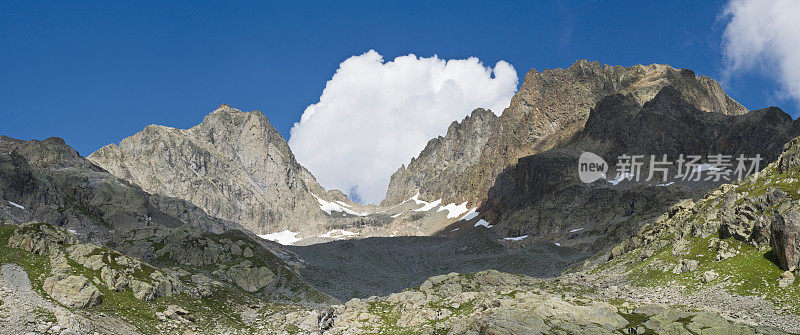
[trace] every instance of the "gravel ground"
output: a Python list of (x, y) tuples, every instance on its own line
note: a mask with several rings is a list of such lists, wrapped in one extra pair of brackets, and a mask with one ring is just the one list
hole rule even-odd
[(383, 296), (419, 285), (429, 277), (453, 272), (472, 273), (491, 269), (511, 273), (518, 273), (540, 278), (557, 276), (567, 267), (582, 258), (583, 254), (571, 248), (558, 246), (548, 242), (522, 240), (516, 247), (508, 248), (494, 238), (477, 231), (456, 238), (424, 237), (369, 238), (338, 241), (307, 246), (291, 246), (287, 248), (304, 260), (306, 267), (298, 269), (302, 276), (322, 291), (342, 301), (373, 296)]
[(138, 334), (131, 326), (117, 319), (101, 315), (93, 315), (90, 320), (48, 300), (44, 299), (33, 290), (27, 274), (22, 267), (15, 264), (3, 264), (0, 268), (0, 299), (2, 303), (0, 307), (0, 334), (12, 334), (16, 335), (29, 334), (58, 334), (62, 335), (79, 334), (91, 334), (96, 333), (125, 335), (130, 334)]

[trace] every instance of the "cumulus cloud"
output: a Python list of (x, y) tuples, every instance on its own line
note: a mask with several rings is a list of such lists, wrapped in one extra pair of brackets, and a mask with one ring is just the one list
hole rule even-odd
[(764, 71), (775, 77), (782, 89), (779, 95), (800, 102), (800, 1), (794, 0), (731, 0), (726, 6), (723, 12), (723, 18), (727, 22), (723, 37), (723, 50), (726, 61), (726, 78), (741, 71), (756, 70)]
[(406, 164), (423, 149), (428, 140), (444, 133), (451, 122), (463, 118), (476, 108), (488, 108), (498, 115), (507, 107), (517, 88), (518, 77), (514, 67), (501, 60), (493, 68), (485, 66), (476, 58), (444, 60), (434, 56), (429, 58), (419, 57), (412, 54), (386, 62), (379, 53), (371, 50), (363, 54), (351, 57), (343, 61), (324, 89), (318, 102), (307, 107), (298, 123), (293, 126), (289, 143), (299, 162), (308, 168), (324, 187), (351, 191), (351, 197), (357, 197), (368, 203), (378, 203), (384, 198), (390, 175), (402, 164)]

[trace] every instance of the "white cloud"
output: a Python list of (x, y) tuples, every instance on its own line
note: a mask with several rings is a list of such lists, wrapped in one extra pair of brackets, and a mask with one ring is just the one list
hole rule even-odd
[(437, 57), (424, 58), (409, 54), (385, 63), (381, 54), (371, 50), (364, 54), (351, 57), (344, 61), (324, 89), (318, 103), (308, 106), (299, 121), (292, 129), (289, 143), (299, 162), (308, 168), (324, 187), (345, 190), (357, 190), (362, 200), (367, 203), (378, 203), (384, 198), (390, 175), (402, 164), (406, 164), (423, 149), (428, 140), (444, 133), (452, 121), (461, 119), (476, 108), (488, 108), (498, 115), (507, 107), (517, 88), (518, 77), (514, 67), (503, 61), (498, 62), (493, 68), (484, 66), (477, 58), (454, 60), (444, 60)]
[(727, 24), (723, 36), (723, 50), (726, 61), (726, 78), (734, 75), (741, 71), (760, 70), (772, 74), (782, 87), (781, 97), (792, 98), (800, 103), (800, 1), (794, 0), (731, 0), (724, 9), (723, 16)]

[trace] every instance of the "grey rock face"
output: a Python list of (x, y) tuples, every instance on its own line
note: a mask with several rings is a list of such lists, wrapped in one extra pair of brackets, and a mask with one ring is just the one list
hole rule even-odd
[(111, 144), (90, 155), (88, 159), (120, 178), (140, 186), (147, 192), (182, 199), (196, 205), (211, 215), (239, 223), (255, 233), (269, 233), (287, 229), (295, 231), (327, 223), (331, 216), (321, 210), (315, 196), (331, 200), (347, 201), (340, 192), (326, 192), (309, 172), (296, 161), (286, 142), (260, 111), (244, 112), (222, 104), (199, 125), (187, 130), (152, 125), (118, 144)]
[(778, 260), (779, 264), (783, 270), (792, 271), (795, 269), (800, 261), (800, 212), (795, 211), (791, 211), (784, 214), (776, 214), (771, 226), (771, 237), (770, 244), (775, 255)]
[(56, 276), (47, 278), (44, 283), (43, 288), (49, 295), (62, 304), (68, 307), (83, 308), (95, 306), (102, 302), (102, 295), (98, 289), (88, 281), (88, 279), (82, 276), (71, 275), (64, 277)]
[(383, 201), (382, 205), (390, 205), (402, 202), (419, 192), (421, 197), (425, 199), (437, 199), (441, 198), (452, 199), (457, 198), (456, 191), (451, 184), (452, 181), (464, 177), (464, 172), (478, 161), (482, 148), (486, 143), (498, 118), (491, 110), (477, 109), (459, 123), (455, 121), (451, 123), (445, 136), (440, 136), (430, 140), (418, 157), (412, 159), (408, 167), (402, 166), (391, 177), (386, 197)]
[(224, 276), (226, 278), (248, 292), (255, 292), (270, 284), (273, 280), (275, 276), (266, 266), (260, 267), (255, 266), (249, 261), (245, 260), (228, 268)]

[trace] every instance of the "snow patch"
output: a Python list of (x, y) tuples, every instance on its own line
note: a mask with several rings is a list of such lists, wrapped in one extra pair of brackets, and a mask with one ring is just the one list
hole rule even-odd
[(669, 186), (675, 183), (676, 182), (670, 182), (666, 183), (658, 184), (655, 186), (666, 187), (664, 186)]
[(352, 205), (346, 203), (341, 201), (334, 201), (341, 206), (345, 207), (352, 208)]
[(76, 230), (70, 229), (68, 229), (66, 230), (73, 234), (77, 235), (77, 234)]
[(334, 229), (324, 234), (319, 236), (319, 237), (324, 238), (335, 238), (340, 239), (349, 237), (359, 235), (359, 233), (351, 232), (345, 230), (339, 229)]
[(474, 227), (483, 226), (487, 228), (491, 228), (493, 226), (490, 223), (482, 219), (481, 218), (474, 226)]
[(391, 216), (391, 218), (396, 218), (400, 216), (401, 214), (402, 216), (402, 213), (398, 213), (396, 214)]
[(571, 230), (570, 229), (570, 233), (574, 233), (582, 230), (585, 228), (579, 228)]
[(524, 236), (512, 237), (508, 237), (504, 238), (504, 240), (517, 241), (519, 241), (528, 237), (528, 235), (522, 235)]
[(427, 202), (419, 199), (419, 193), (417, 192), (415, 196), (410, 199), (410, 200), (414, 200), (417, 205), (422, 205), (424, 206), (418, 209), (414, 209), (414, 211), (419, 212), (428, 211), (440, 205), (442, 199), (439, 199), (435, 201), (431, 202)]
[(630, 173), (626, 172), (623, 173), (618, 175), (617, 176), (616, 178), (611, 180), (606, 180), (613, 185), (617, 185), (618, 184), (624, 180), (629, 179), (630, 179), (634, 176)]
[(447, 218), (450, 219), (458, 217), (465, 213), (470, 210), (466, 207), (467, 203), (468, 202), (464, 202), (463, 204), (457, 205), (453, 203), (440, 207), (437, 212), (441, 211), (446, 210), (448, 211)]
[(369, 214), (363, 213), (356, 212), (350, 209), (345, 207), (345, 206), (349, 207), (350, 206), (340, 201), (332, 202), (327, 201), (318, 197), (314, 193), (310, 193), (315, 197), (319, 204), (321, 209), (330, 215), (332, 211), (338, 212), (342, 212), (353, 215), (358, 216), (365, 216)]
[(557, 242), (553, 243), (557, 246), (561, 247), (561, 244)]
[(8, 201), (9, 204), (13, 206), (21, 209), (25, 209), (25, 207), (16, 203), (12, 202), (13, 201)]
[(298, 233), (292, 232), (288, 230), (285, 230), (280, 232), (269, 234), (262, 235), (258, 235), (260, 238), (276, 242), (283, 245), (291, 245), (301, 240), (301, 239), (296, 237)]
[(704, 163), (697, 166), (693, 167), (692, 171), (696, 173), (700, 172), (711, 171), (724, 171), (725, 169), (710, 164)]
[(478, 208), (473, 208), (460, 220), (467, 221), (468, 221), (478, 216), (480, 213), (475, 210)]

